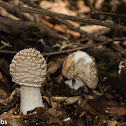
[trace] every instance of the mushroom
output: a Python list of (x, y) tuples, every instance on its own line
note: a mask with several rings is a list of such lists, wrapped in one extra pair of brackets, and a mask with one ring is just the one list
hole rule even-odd
[(64, 77), (66, 77), (68, 80), (65, 81), (65, 84), (69, 85), (69, 87), (75, 90), (77, 90), (81, 87), (86, 85), (84, 84), (86, 84), (88, 88), (95, 89), (97, 87), (98, 81), (98, 73), (97, 66), (93, 57), (92, 57), (88, 54), (86, 52), (80, 51), (76, 51), (78, 52), (74, 52), (74, 53), (69, 55), (64, 62), (63, 65), (62, 73)]
[(41, 53), (33, 48), (28, 48), (30, 49), (25, 49), (20, 51), (16, 54), (12, 60), (11, 64), (10, 65), (10, 73), (12, 77), (12, 81), (20, 85), (21, 85), (20, 90), (20, 111), (25, 115), (28, 113), (26, 112), (34, 109), (34, 108), (39, 107), (44, 107), (44, 106), (41, 95), (40, 88), (43, 81), (45, 80), (46, 76), (46, 68), (47, 70), (45, 59)]

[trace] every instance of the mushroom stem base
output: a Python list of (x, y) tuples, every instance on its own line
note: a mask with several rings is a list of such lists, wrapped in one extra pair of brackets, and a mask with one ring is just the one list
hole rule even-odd
[(72, 79), (66, 80), (65, 83), (66, 84), (71, 88), (75, 90), (77, 90), (82, 87), (84, 86), (85, 91), (87, 92), (87, 88), (85, 84), (81, 79), (77, 78), (73, 79), (76, 81), (73, 83)]
[(44, 107), (44, 106), (41, 95), (40, 88), (38, 87), (33, 87), (21, 86), (20, 91), (20, 100), (21, 98), (20, 103), (20, 111), (23, 112), (24, 115), (27, 115), (27, 111), (29, 111), (35, 109), (37, 107)]

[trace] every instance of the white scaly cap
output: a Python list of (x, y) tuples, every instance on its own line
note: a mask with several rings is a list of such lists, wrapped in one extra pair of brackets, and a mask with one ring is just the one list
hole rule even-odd
[[(84, 86), (84, 82), (89, 88), (94, 89), (97, 87), (98, 81), (98, 73), (97, 66), (93, 57), (92, 57), (88, 54), (85, 52), (81, 51), (77, 51), (72, 54), (70, 54), (64, 62), (63, 65), (62, 73), (66, 78), (70, 80), (70, 81), (66, 81), (66, 85), (67, 84), (72, 88), (76, 90), (83, 86)], [(71, 85), (72, 81), (71, 80), (74, 78), (76, 82), (76, 84), (75, 85)]]
[(12, 60), (11, 64), (10, 65), (10, 73), (12, 77), (12, 81), (20, 85), (27, 86), (37, 87), (41, 87), (41, 83), (45, 80), (46, 76), (46, 71), (47, 69), (45, 59), (41, 53), (33, 48), (28, 48), (30, 49), (25, 49), (20, 51), (16, 54)]

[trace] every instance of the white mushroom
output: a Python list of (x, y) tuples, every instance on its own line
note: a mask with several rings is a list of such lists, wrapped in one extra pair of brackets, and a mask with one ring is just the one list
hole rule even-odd
[(20, 111), (22, 111), (24, 115), (26, 115), (28, 110), (29, 111), (32, 110), (37, 107), (44, 107), (44, 106), (41, 95), (40, 88), (43, 81), (45, 80), (46, 76), (46, 63), (44, 58), (40, 53), (40, 52), (32, 48), (28, 48), (30, 49), (25, 49), (20, 51), (16, 54), (12, 60), (11, 64), (10, 65), (10, 73), (12, 77), (12, 81), (20, 85), (21, 85), (20, 92), (20, 99), (21, 97), (20, 106)]
[[(98, 81), (98, 72), (96, 64), (94, 58), (89, 55), (85, 52), (81, 51), (77, 51), (72, 54), (70, 54), (64, 62), (63, 65), (62, 73), (64, 77), (66, 77), (68, 79), (65, 83), (71, 88), (75, 90), (78, 90), (80, 87), (85, 86), (85, 83), (89, 88), (94, 89), (97, 87)], [(74, 78), (75, 82), (73, 84), (73, 80)]]

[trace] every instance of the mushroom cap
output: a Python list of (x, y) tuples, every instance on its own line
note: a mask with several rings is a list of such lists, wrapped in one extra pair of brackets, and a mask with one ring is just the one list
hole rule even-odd
[(10, 65), (10, 73), (12, 77), (12, 81), (20, 85), (28, 86), (39, 87), (40, 87), (42, 82), (44, 81), (46, 77), (46, 73), (47, 67), (45, 59), (41, 53), (33, 48), (28, 48), (30, 49), (25, 49), (20, 51), (16, 54), (12, 60), (11, 64)]
[(74, 79), (78, 78), (82, 80), (89, 88), (94, 89), (97, 87), (98, 81), (98, 73), (97, 66), (93, 57), (92, 57), (88, 54), (85, 52), (81, 51), (77, 51), (72, 54), (70, 54), (64, 62), (63, 65), (62, 73), (64, 77), (68, 78), (66, 79), (71, 79), (75, 78)]

